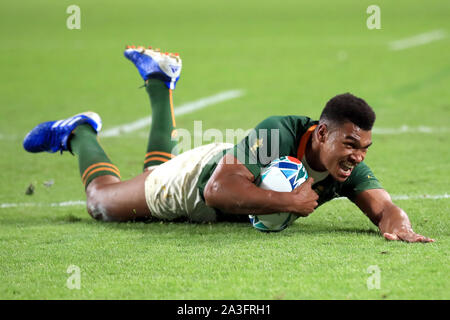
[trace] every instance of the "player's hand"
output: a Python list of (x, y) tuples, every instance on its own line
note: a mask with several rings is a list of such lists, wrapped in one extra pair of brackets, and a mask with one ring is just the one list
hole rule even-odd
[(414, 232), (409, 221), (405, 219), (401, 220), (394, 219), (386, 223), (383, 220), (380, 224), (379, 227), (382, 234), (385, 239), (393, 241), (418, 242), (424, 242), (422, 243), (430, 242), (434, 242), (435, 240), (421, 235)]
[(356, 198), (355, 202), (362, 211), (370, 218), (373, 223), (377, 225), (382, 236), (387, 240), (394, 241), (417, 242), (434, 242), (435, 240), (421, 235), (414, 232), (408, 216), (404, 211), (393, 203), (389, 194), (383, 189), (372, 189), (361, 192)]
[(312, 213), (318, 205), (317, 201), (319, 198), (318, 194), (312, 189), (312, 184), (314, 183), (314, 179), (310, 176), (302, 185), (295, 189), (291, 192), (293, 200), (293, 213), (305, 217)]
[(416, 233), (411, 229), (409, 230), (400, 230), (391, 232), (391, 233), (387, 232), (383, 233), (384, 238), (388, 240), (395, 241), (397, 240), (409, 242), (421, 242), (425, 243), (429, 242), (433, 242), (436, 240), (421, 235)]
[(382, 218), (378, 225), (381, 233), (385, 239), (393, 241), (418, 242), (426, 243), (429, 242), (434, 242), (435, 240), (421, 235), (414, 232), (408, 217), (406, 213), (395, 205), (391, 205), (386, 208)]

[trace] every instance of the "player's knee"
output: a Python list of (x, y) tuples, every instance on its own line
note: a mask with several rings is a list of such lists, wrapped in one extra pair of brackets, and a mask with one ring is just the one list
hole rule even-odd
[(114, 221), (114, 220), (109, 211), (106, 202), (105, 204), (100, 193), (96, 188), (88, 188), (86, 192), (87, 198), (87, 211), (94, 219), (102, 221)]
[(104, 208), (101, 204), (97, 203), (88, 202), (87, 205), (87, 210), (88, 212), (94, 219), (102, 221), (113, 221), (109, 215), (108, 216), (108, 212), (105, 207)]

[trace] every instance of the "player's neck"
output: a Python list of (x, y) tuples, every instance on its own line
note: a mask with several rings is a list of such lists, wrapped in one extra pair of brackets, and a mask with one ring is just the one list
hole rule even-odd
[(316, 171), (321, 172), (326, 171), (326, 170), (325, 166), (321, 163), (320, 158), (320, 151), (319, 144), (315, 136), (314, 131), (313, 133), (307, 144), (306, 148), (305, 153), (306, 160), (311, 168), (312, 169)]

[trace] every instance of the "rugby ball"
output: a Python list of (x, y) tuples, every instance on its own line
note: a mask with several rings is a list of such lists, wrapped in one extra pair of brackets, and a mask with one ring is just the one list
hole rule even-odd
[[(259, 187), (266, 190), (271, 190), (281, 192), (290, 192), (306, 181), (308, 177), (306, 170), (302, 163), (296, 158), (288, 156), (284, 156), (274, 160), (270, 163), (268, 167), (264, 168), (261, 174), (261, 179)], [(275, 214), (259, 215), (249, 215), (250, 220), (254, 228), (261, 231), (268, 232), (275, 232), (282, 231), (294, 222), (298, 217), (297, 215), (286, 213), (273, 213)]]

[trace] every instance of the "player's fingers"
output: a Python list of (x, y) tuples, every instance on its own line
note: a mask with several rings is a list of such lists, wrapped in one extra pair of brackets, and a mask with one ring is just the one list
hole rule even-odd
[(418, 235), (413, 233), (414, 234), (408, 233), (400, 233), (400, 231), (397, 235), (400, 240), (408, 242), (418, 242), (420, 238), (419, 237)]
[(411, 232), (407, 233), (399, 233), (398, 235), (401, 240), (409, 242), (428, 242), (426, 237), (419, 234), (413, 233), (415, 232)]
[(314, 178), (310, 176), (310, 178), (309, 176), (306, 182), (307, 184), (308, 182), (311, 186), (314, 182)]
[(435, 240), (434, 239), (419, 235), (421, 236), (419, 237), (421, 237), (419, 241), (425, 243), (431, 242), (435, 242)]
[(311, 200), (317, 201), (319, 199), (319, 195), (312, 189), (311, 188), (308, 196)]
[(397, 236), (398, 240), (400, 240), (411, 243), (416, 242), (420, 242), (424, 243), (429, 242), (433, 242), (436, 240), (428, 238), (419, 234), (417, 234), (413, 232), (401, 232), (403, 233), (399, 233), (395, 236)]
[(409, 242), (423, 242), (425, 238), (424, 236), (418, 235), (413, 235), (415, 236), (411, 236), (407, 239), (409, 239)]
[(385, 239), (395, 241), (395, 240), (399, 240), (398, 236), (394, 234), (388, 233), (384, 233), (383, 235)]

